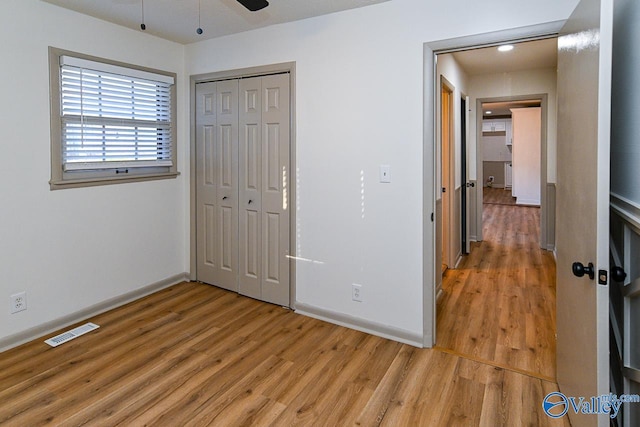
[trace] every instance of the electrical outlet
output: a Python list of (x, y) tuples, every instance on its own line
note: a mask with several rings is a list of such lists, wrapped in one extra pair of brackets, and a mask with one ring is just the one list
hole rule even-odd
[(362, 285), (356, 284), (352, 284), (352, 300), (355, 301), (359, 302), (363, 302)]
[(27, 309), (26, 292), (22, 291), (24, 292), (17, 293), (10, 296), (10, 310), (12, 314), (22, 311)]

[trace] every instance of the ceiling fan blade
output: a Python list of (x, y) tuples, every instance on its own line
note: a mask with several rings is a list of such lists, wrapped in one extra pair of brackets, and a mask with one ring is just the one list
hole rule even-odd
[(237, 0), (237, 1), (250, 11), (257, 11), (262, 9), (268, 6), (269, 2), (266, 0)]

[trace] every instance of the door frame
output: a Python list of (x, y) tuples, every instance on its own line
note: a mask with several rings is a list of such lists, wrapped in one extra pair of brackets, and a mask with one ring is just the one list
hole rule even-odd
[(458, 112), (460, 115), (460, 125), (459, 129), (460, 135), (460, 169), (461, 191), (461, 202), (460, 206), (461, 212), (460, 218), (461, 236), (461, 255), (467, 255), (471, 252), (469, 235), (470, 233), (469, 220), (470, 214), (469, 201), (469, 188), (467, 184), (469, 181), (469, 161), (468, 146), (469, 138), (468, 131), (469, 107), (470, 97), (463, 93), (460, 93), (460, 108)]
[(245, 68), (226, 70), (195, 75), (191, 75), (189, 83), (190, 94), (189, 103), (190, 109), (189, 154), (189, 176), (190, 180), (189, 193), (190, 214), (189, 231), (190, 240), (189, 245), (190, 270), (189, 277), (191, 281), (197, 281), (197, 238), (196, 215), (197, 211), (196, 196), (196, 168), (197, 164), (196, 153), (196, 84), (201, 83), (229, 79), (240, 79), (282, 73), (290, 73), (290, 163), (289, 168), (290, 174), (290, 184), (288, 188), (288, 194), (290, 210), (289, 230), (290, 234), (289, 243), (289, 308), (295, 309), (296, 295), (296, 265), (294, 261), (296, 256), (296, 235), (295, 231), (297, 220), (296, 216), (297, 196), (295, 181), (296, 161), (296, 132), (295, 105), (296, 95), (295, 91), (296, 85), (296, 62), (286, 62)]
[(423, 46), (423, 204), (423, 280), (423, 347), (434, 347), (436, 338), (436, 292), (438, 267), (436, 263), (437, 246), (436, 237), (436, 229), (438, 225), (434, 219), (436, 211), (437, 179), (437, 159), (438, 135), (437, 130), (438, 92), (439, 88), (436, 67), (437, 55), (474, 48), (495, 46), (509, 42), (522, 42), (557, 36), (566, 21), (562, 20), (540, 24), (456, 38), (425, 42)]
[[(476, 98), (476, 111), (482, 111), (482, 104), (494, 102), (503, 102), (533, 100), (539, 100), (541, 104), (541, 114), (540, 169), (540, 233), (539, 240), (541, 248), (547, 250), (554, 250), (554, 244), (549, 245), (548, 239), (549, 205), (547, 190), (549, 185), (548, 180), (547, 168), (548, 156), (548, 94), (538, 94), (483, 98)], [(484, 182), (481, 137), (482, 139), (482, 122), (483, 118), (481, 114), (476, 114), (476, 177), (478, 185), (476, 204), (476, 217), (477, 237), (478, 241), (482, 241), (483, 237), (482, 233), (483, 221), (482, 211), (483, 205), (483, 193), (481, 190)]]
[[(456, 138), (455, 117), (456, 113), (455, 104), (455, 86), (448, 81), (444, 76), (440, 76), (440, 85), (439, 90), (440, 96), (440, 100), (438, 104), (440, 107), (439, 115), (440, 135), (440, 153), (439, 157), (440, 169), (441, 188), (446, 188), (446, 192), (441, 192), (440, 195), (442, 212), (440, 216), (442, 223), (442, 264), (447, 265), (447, 268), (455, 268), (457, 261), (455, 251), (455, 230), (457, 225), (455, 222), (455, 213), (457, 209), (455, 202), (455, 173), (456, 169), (455, 158)], [(444, 138), (443, 119), (442, 96), (444, 92), (447, 92), (449, 100), (447, 116), (447, 123), (448, 129), (446, 144)]]

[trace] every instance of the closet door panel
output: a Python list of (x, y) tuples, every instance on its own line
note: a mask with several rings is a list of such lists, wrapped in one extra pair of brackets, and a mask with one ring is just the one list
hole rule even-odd
[(241, 79), (240, 84), (240, 112), (239, 116), (240, 136), (239, 141), (240, 169), (239, 173), (240, 179), (240, 221), (239, 225), (240, 259), (239, 293), (258, 299), (262, 299), (261, 285), (262, 267), (260, 260), (260, 255), (262, 247), (262, 225), (260, 220), (262, 208), (262, 137), (261, 130), (262, 124), (260, 107), (261, 103), (261, 78)]
[(238, 156), (237, 143), (238, 125), (237, 121), (238, 107), (238, 81), (202, 83), (196, 86), (196, 229), (196, 244), (197, 252), (196, 261), (196, 279), (237, 292), (238, 244)]
[(264, 272), (262, 278), (262, 299), (271, 302), (285, 306), (289, 306), (289, 222), (290, 218), (287, 191), (290, 185), (289, 157), (290, 147), (289, 123), (290, 119), (290, 94), (288, 73), (262, 77), (262, 166), (263, 187), (262, 202), (262, 264)]

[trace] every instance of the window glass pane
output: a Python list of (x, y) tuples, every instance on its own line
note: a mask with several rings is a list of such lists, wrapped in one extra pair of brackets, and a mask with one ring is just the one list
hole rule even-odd
[(63, 159), (65, 170), (90, 169), (96, 167), (96, 163), (104, 163), (107, 167), (122, 162), (129, 162), (128, 167), (171, 165), (171, 107), (170, 84), (69, 66), (61, 66), (61, 91)]

